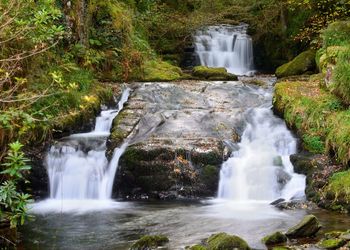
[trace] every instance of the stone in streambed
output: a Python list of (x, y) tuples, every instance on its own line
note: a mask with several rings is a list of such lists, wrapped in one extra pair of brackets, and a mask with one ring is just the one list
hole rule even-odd
[(263, 238), (262, 241), (265, 245), (275, 245), (282, 244), (287, 242), (287, 238), (283, 233), (279, 232), (276, 232)]
[(209, 237), (207, 241), (208, 247), (209, 250), (228, 250), (232, 249), (249, 250), (251, 249), (245, 241), (239, 237), (234, 235), (229, 235), (225, 233), (218, 233), (220, 234), (215, 234)]
[(293, 227), (289, 229), (286, 233), (287, 237), (292, 239), (297, 238), (302, 238), (309, 237), (313, 236), (320, 230), (321, 226), (317, 218), (313, 215), (308, 215), (303, 218), (303, 220)]
[(166, 236), (160, 235), (147, 235), (142, 237), (138, 240), (131, 246), (130, 250), (144, 250), (155, 249), (159, 247), (160, 246), (162, 246), (169, 242), (169, 240)]

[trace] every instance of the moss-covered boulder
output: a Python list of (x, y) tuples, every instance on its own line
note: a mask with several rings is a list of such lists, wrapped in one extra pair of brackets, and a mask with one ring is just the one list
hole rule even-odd
[(298, 238), (312, 237), (313, 236), (320, 230), (321, 226), (317, 218), (313, 215), (308, 215), (303, 218), (303, 220), (296, 225), (291, 228), (286, 232), (286, 236), (291, 239)]
[(208, 247), (209, 250), (228, 250), (235, 249), (246, 250), (250, 250), (250, 248), (247, 243), (244, 240), (237, 236), (233, 235), (229, 235), (225, 233), (221, 233), (210, 236), (207, 241)]
[(277, 69), (275, 73), (277, 77), (282, 78), (280, 77), (285, 77), (304, 74), (305, 73), (310, 71), (314, 71), (316, 66), (315, 59), (316, 52), (313, 50), (309, 50), (302, 53), (296, 57), (291, 61), (283, 65), (278, 68)]
[(287, 238), (284, 233), (278, 232), (276, 232), (263, 238), (262, 241), (265, 245), (275, 245), (282, 244), (287, 242)]
[(159, 247), (160, 246), (162, 246), (169, 242), (169, 240), (166, 236), (162, 235), (147, 235), (142, 237), (138, 240), (131, 246), (130, 250), (144, 250), (155, 249)]
[(216, 81), (237, 81), (238, 79), (239, 78), (235, 75), (227, 72), (228, 71), (224, 68), (212, 68), (204, 66), (197, 66), (193, 68), (192, 73), (193, 76), (199, 79), (211, 80)]
[(332, 238), (334, 239), (325, 239), (318, 243), (318, 247), (325, 249), (337, 249), (345, 245), (346, 243), (346, 241), (342, 239)]
[(180, 79), (182, 74), (182, 70), (178, 67), (171, 64), (167, 62), (159, 60), (150, 60), (145, 63), (143, 67), (144, 74), (141, 80), (143, 81), (150, 82), (174, 81)]

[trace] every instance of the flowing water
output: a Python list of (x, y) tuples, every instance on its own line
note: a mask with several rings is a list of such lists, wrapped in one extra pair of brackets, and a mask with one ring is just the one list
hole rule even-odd
[(46, 157), (46, 165), (49, 178), (50, 188), (50, 198), (34, 205), (34, 209), (38, 211), (43, 210), (58, 210), (91, 209), (95, 209), (108, 206), (111, 202), (111, 195), (113, 182), (119, 159), (122, 154), (127, 147), (127, 143), (116, 149), (111, 162), (109, 163), (106, 157), (106, 142), (109, 135), (113, 120), (123, 108), (124, 103), (128, 100), (130, 89), (127, 88), (123, 93), (116, 109), (106, 110), (101, 112), (100, 116), (96, 118), (95, 128), (92, 132), (86, 133), (74, 134), (58, 142), (51, 147)]
[(220, 175), (219, 192), (219, 198), (237, 201), (265, 201), (270, 202), (279, 198), (283, 198), (287, 200), (294, 198), (300, 198), (304, 196), (305, 182), (305, 176), (294, 173), (293, 167), (289, 159), (290, 155), (296, 153), (296, 139), (287, 128), (284, 121), (274, 116), (270, 108), (261, 107), (247, 111), (247, 125), (239, 145), (239, 150), (235, 151), (232, 155), (223, 165)]
[(231, 73), (238, 75), (250, 75), (254, 74), (254, 63), (252, 39), (247, 33), (248, 25), (231, 26), (225, 25), (220, 26), (214, 26), (201, 30), (197, 31), (194, 37), (195, 43), (195, 51), (199, 58), (202, 65), (210, 67), (224, 67)]

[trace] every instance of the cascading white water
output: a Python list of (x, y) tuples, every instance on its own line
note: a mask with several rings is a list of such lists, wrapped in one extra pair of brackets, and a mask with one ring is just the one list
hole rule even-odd
[(231, 26), (225, 25), (220, 26), (212, 26), (206, 29), (200, 30), (194, 35), (195, 43), (195, 51), (199, 57), (201, 65), (212, 67), (224, 67), (231, 73), (238, 75), (253, 75), (254, 73), (253, 51), (252, 38), (247, 33), (248, 25)]
[(274, 116), (270, 108), (256, 108), (251, 110), (247, 113), (248, 119), (247, 126), (242, 136), (242, 140), (239, 144), (239, 150), (233, 153), (231, 157), (222, 165), (220, 176), (219, 189), (218, 194), (219, 198), (237, 201), (272, 201), (278, 198), (283, 198), (287, 200), (297, 196), (299, 198), (304, 195), (305, 183), (305, 176), (294, 173), (292, 164), (289, 159), (290, 154), (296, 153), (296, 140), (288, 130), (284, 122), (280, 119)]
[(56, 200), (86, 200), (91, 199), (102, 200), (111, 198), (114, 178), (118, 165), (119, 159), (127, 147), (127, 143), (125, 143), (119, 148), (115, 149), (114, 156), (109, 164), (105, 156), (106, 150), (106, 140), (109, 135), (113, 120), (123, 108), (124, 103), (128, 100), (130, 89), (127, 88), (123, 93), (117, 109), (102, 111), (100, 116), (97, 117), (94, 131), (87, 133), (75, 134), (68, 137), (63, 141), (57, 144), (52, 146), (46, 157), (46, 162), (50, 185), (50, 198)]

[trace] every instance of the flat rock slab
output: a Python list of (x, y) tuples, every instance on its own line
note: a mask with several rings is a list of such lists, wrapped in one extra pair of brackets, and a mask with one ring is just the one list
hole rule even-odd
[[(245, 111), (271, 102), (271, 90), (257, 86), (246, 84), (240, 81), (234, 82), (183, 81), (174, 83), (135, 83), (133, 92), (125, 108), (114, 121), (111, 136), (108, 143), (109, 152), (120, 145), (127, 137), (130, 145), (121, 160), (116, 182), (115, 192), (121, 197), (150, 197), (156, 195), (159, 199), (159, 192), (172, 192), (172, 196), (179, 196), (179, 189), (184, 190), (190, 186), (189, 190), (182, 193), (186, 197), (191, 196), (214, 195), (216, 190), (208, 190), (201, 176), (205, 166), (209, 165), (217, 167), (216, 173), (211, 173), (217, 175), (221, 164), (232, 150), (229, 146), (239, 141), (245, 127)], [(148, 185), (152, 187), (145, 188), (146, 182), (157, 182), (157, 178), (163, 178), (163, 185)], [(177, 167), (182, 159), (188, 163), (186, 168)], [(140, 168), (148, 169), (141, 176), (138, 172)], [(157, 173), (163, 173), (154, 180), (154, 167)], [(133, 151), (132, 157), (138, 156), (138, 161), (131, 161), (131, 151)], [(269, 84), (272, 78), (263, 78)], [(158, 157), (165, 152), (166, 157)], [(136, 192), (139, 196), (132, 195)], [(159, 152), (155, 156), (154, 152)], [(200, 188), (204, 192), (199, 192)]]

